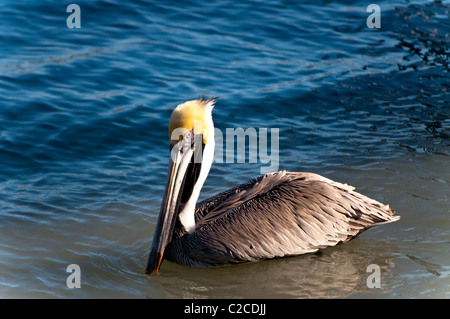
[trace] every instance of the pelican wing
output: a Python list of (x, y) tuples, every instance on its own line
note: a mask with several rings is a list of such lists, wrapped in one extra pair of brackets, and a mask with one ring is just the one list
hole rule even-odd
[(240, 186), (218, 195), (198, 205), (196, 216), (197, 222), (195, 232), (180, 237), (172, 243), (174, 250), (184, 251), (183, 260), (176, 261), (185, 264), (205, 266), (254, 261), (308, 253), (349, 240), (371, 226), (394, 221), (399, 219), (389, 207), (356, 192), (353, 187), (335, 182), (316, 174), (308, 173), (287, 173), (283, 171), (266, 175), (248, 182)]

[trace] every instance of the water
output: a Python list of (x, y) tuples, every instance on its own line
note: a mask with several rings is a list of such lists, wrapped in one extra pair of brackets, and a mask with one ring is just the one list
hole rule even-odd
[[(81, 9), (81, 29), (67, 29), (67, 1), (5, 1), (0, 4), (0, 272), (0, 298), (318, 298), (450, 298), (450, 186), (450, 117), (449, 72), (450, 2), (426, 1), (381, 1), (381, 30), (366, 27), (367, 1), (347, 1), (338, 4), (325, 1), (254, 1), (250, 2), (212, 1), (206, 6), (197, 1), (171, 2), (76, 1)], [(218, 129), (259, 127), (280, 128), (279, 169), (315, 172), (356, 187), (360, 192), (391, 205), (402, 218), (399, 222), (371, 229), (349, 243), (325, 250), (320, 254), (214, 269), (190, 268), (164, 261), (160, 276), (148, 278), (143, 273), (163, 193), (168, 159), (167, 125), (171, 110), (179, 103), (202, 96), (220, 96), (214, 111), (215, 124)], [(259, 175), (263, 162), (238, 164), (215, 163), (203, 190), (202, 199)], [(81, 269), (81, 289), (69, 289), (66, 285), (68, 264), (78, 264)], [(366, 287), (367, 268), (372, 263), (381, 268), (381, 289)]]

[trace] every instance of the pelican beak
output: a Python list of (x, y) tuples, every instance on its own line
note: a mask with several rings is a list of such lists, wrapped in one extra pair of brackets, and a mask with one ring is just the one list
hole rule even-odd
[(192, 130), (186, 132), (183, 136), (182, 140), (176, 144), (171, 149), (171, 156), (169, 166), (168, 177), (165, 190), (165, 194), (162, 203), (160, 213), (156, 227), (145, 273), (149, 275), (157, 274), (162, 263), (166, 246), (171, 242), (178, 214), (184, 206), (187, 197), (191, 194), (195, 177), (193, 178), (193, 173), (198, 165), (194, 164), (194, 157), (197, 147), (195, 147), (194, 138), (197, 142), (197, 135), (194, 137)]

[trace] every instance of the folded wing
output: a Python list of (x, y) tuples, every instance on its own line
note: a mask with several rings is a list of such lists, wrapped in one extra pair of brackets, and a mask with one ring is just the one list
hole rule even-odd
[(368, 228), (380, 224), (394, 221), (399, 219), (389, 207), (354, 191), (353, 187), (335, 182), (316, 174), (308, 173), (288, 173), (283, 171), (262, 176), (216, 196), (199, 204), (196, 211), (196, 229), (194, 233), (185, 235), (175, 240), (173, 244), (183, 250), (185, 255), (181, 263), (203, 266), (254, 261), (308, 253), (349, 240)]

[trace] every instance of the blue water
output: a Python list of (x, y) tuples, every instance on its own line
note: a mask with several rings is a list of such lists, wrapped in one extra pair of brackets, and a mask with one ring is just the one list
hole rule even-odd
[[(450, 168), (450, 1), (377, 1), (381, 8), (381, 29), (367, 28), (367, 1), (330, 2), (326, 1), (176, 1), (75, 1), (81, 7), (81, 29), (69, 29), (66, 24), (68, 1), (4, 1), (0, 3), (0, 292), (2, 298), (190, 298), (259, 298), (360, 297), (364, 298), (425, 297), (450, 298), (450, 267)], [(324, 251), (320, 254), (217, 269), (188, 268), (165, 261), (160, 276), (148, 278), (143, 273), (163, 194), (168, 160), (167, 124), (171, 111), (179, 103), (203, 96), (220, 96), (213, 113), (215, 126), (223, 132), (228, 128), (279, 128), (279, 169), (315, 172), (356, 187), (360, 192), (391, 205), (402, 218), (399, 222), (372, 229), (353, 241)], [(201, 195), (202, 199), (259, 175), (264, 163), (215, 163)], [(382, 270), (382, 289), (369, 289), (366, 284), (368, 264), (378, 264)], [(81, 289), (66, 287), (68, 264), (78, 264), (81, 269)]]

